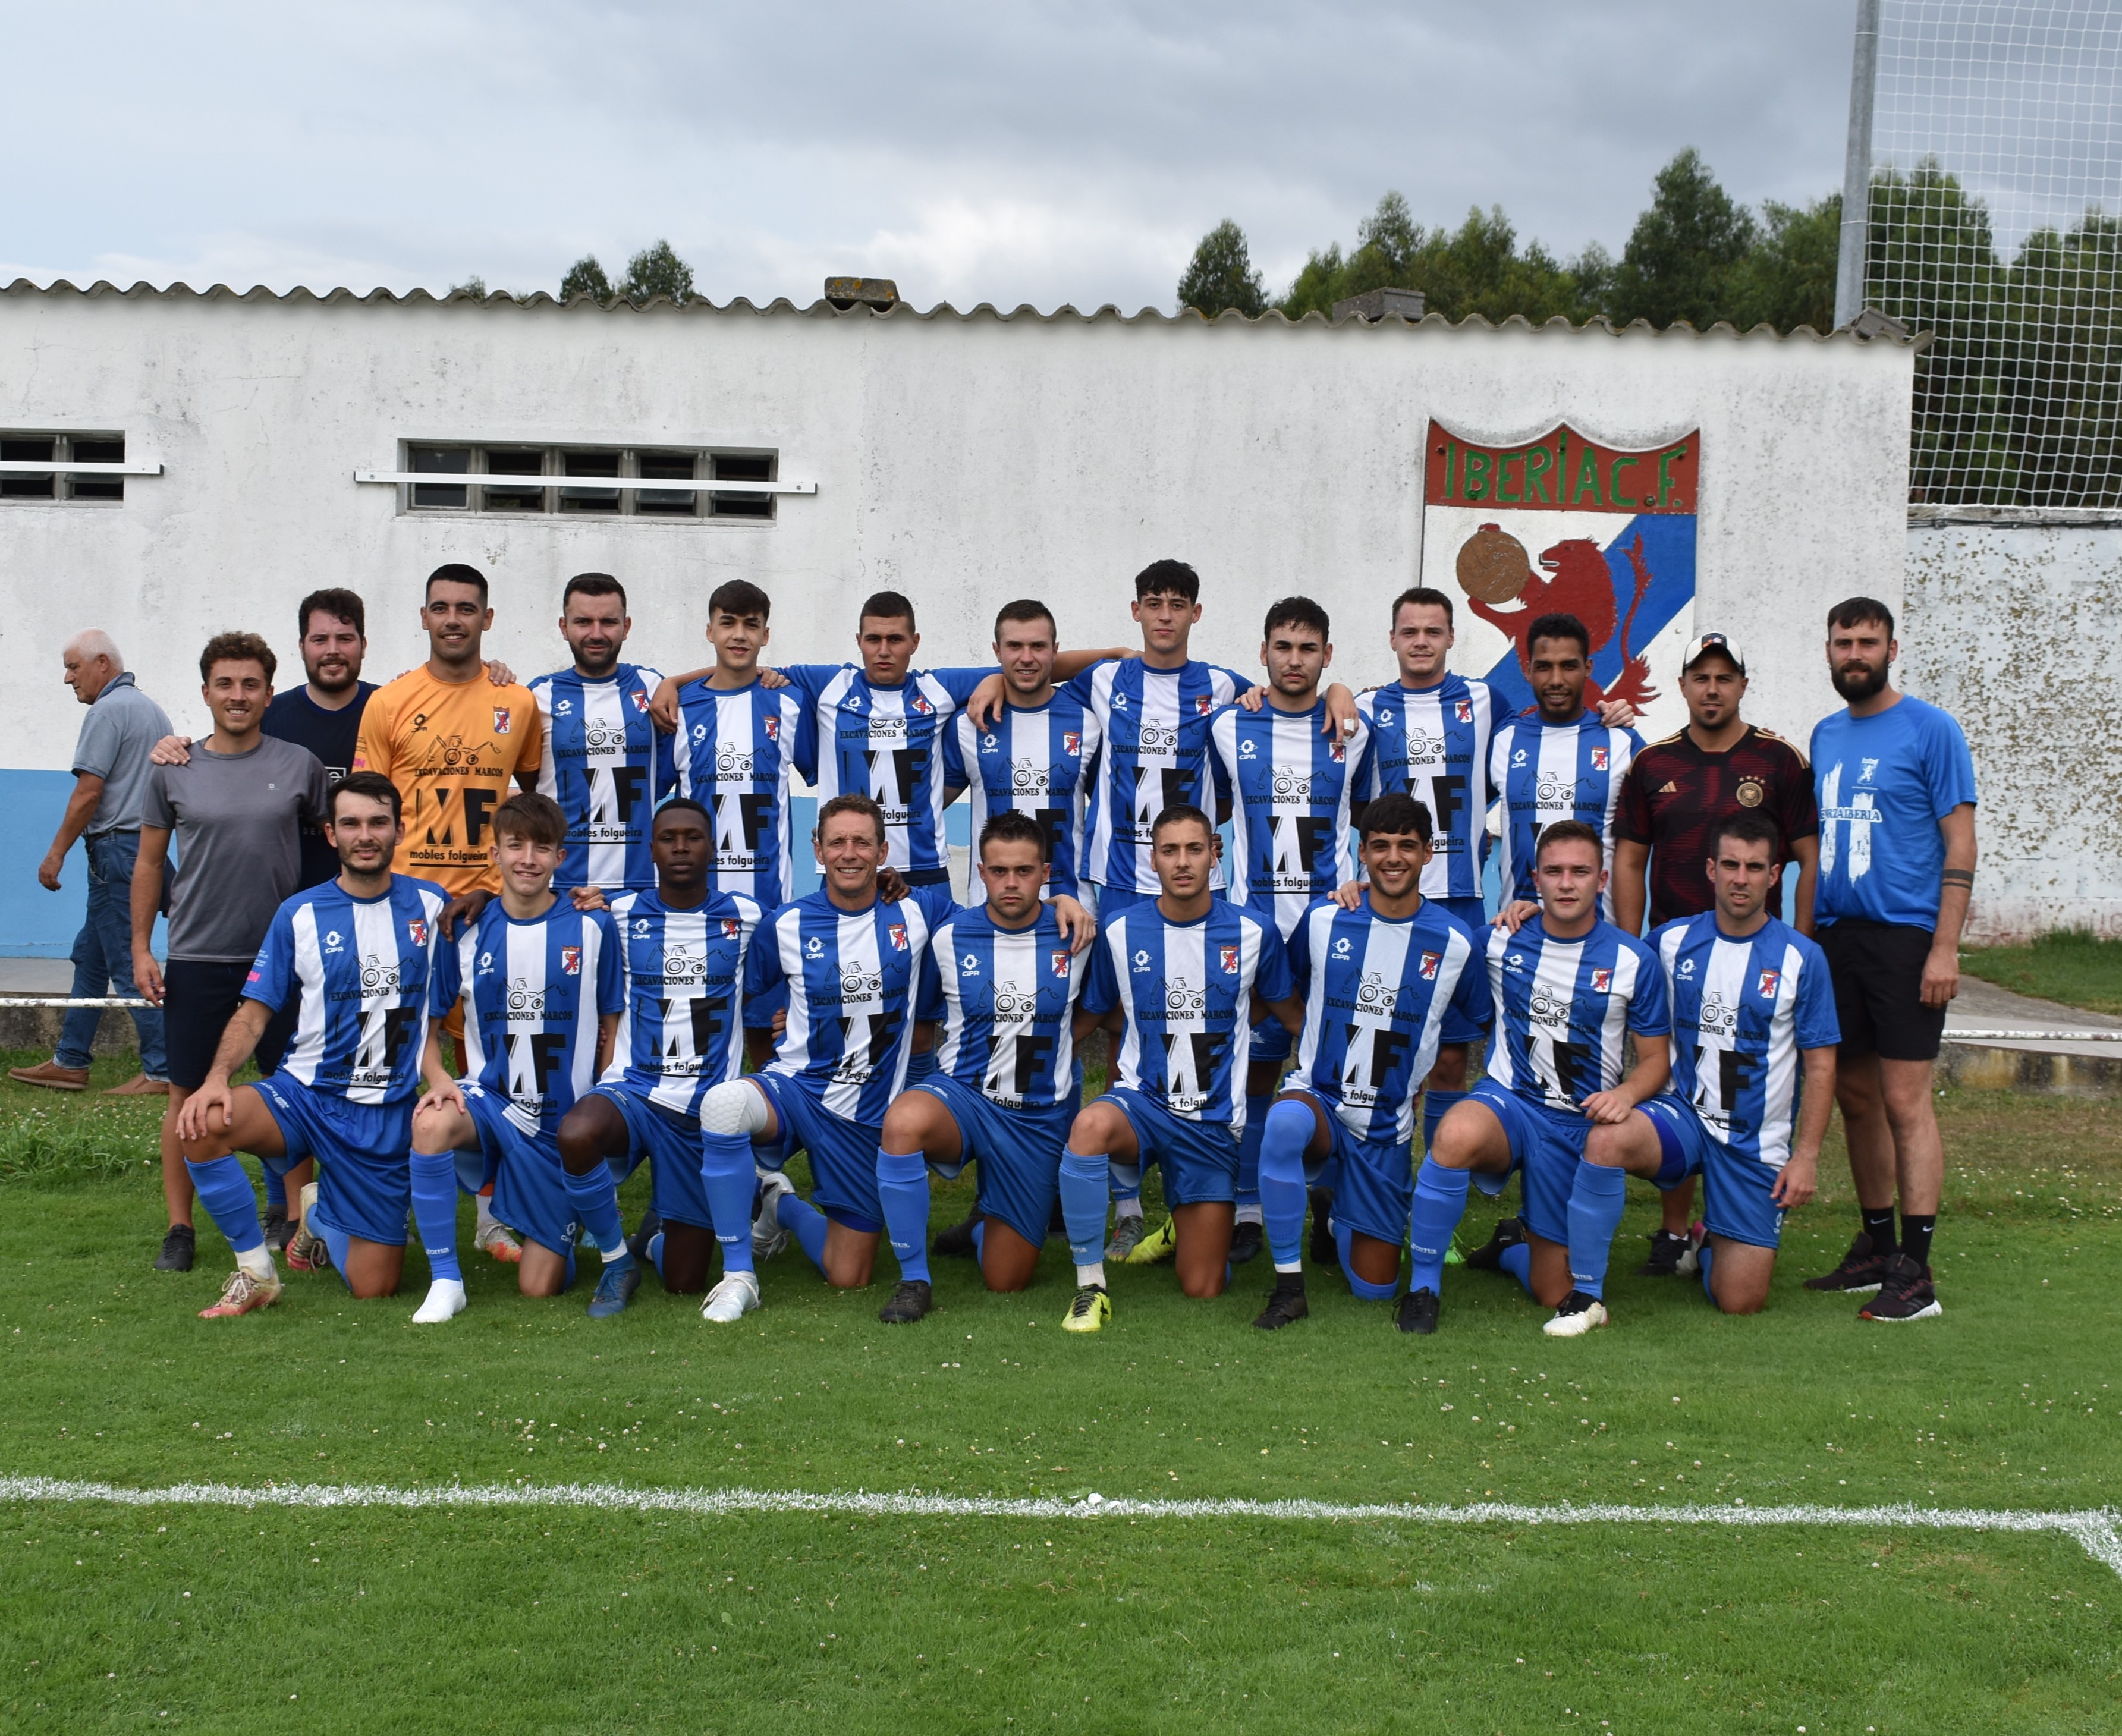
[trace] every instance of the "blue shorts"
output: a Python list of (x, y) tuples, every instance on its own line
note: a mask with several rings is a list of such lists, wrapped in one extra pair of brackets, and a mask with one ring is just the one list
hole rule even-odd
[(784, 1012), (788, 1004), (788, 985), (784, 978), (761, 994), (745, 996), (742, 1010), (744, 1029), (747, 1031), (771, 1031), (776, 1012)]
[(507, 1102), (471, 1081), (459, 1085), (465, 1107), (479, 1132), (485, 1174), (493, 1188), (491, 1207), (494, 1218), (563, 1258), (573, 1249), (577, 1226), (575, 1211), (567, 1188), (556, 1135), (528, 1136), (507, 1113)]
[(747, 1081), (764, 1090), (773, 1105), (783, 1134), (807, 1153), (813, 1180), (811, 1202), (830, 1220), (862, 1234), (880, 1234), (885, 1225), (876, 1175), (882, 1128), (845, 1120), (826, 1111), (819, 1095), (795, 1076), (769, 1071), (746, 1075)]
[(1230, 1127), (1222, 1123), (1199, 1122), (1180, 1118), (1152, 1099), (1135, 1090), (1116, 1086), (1096, 1100), (1113, 1104), (1124, 1115), (1137, 1137), (1139, 1167), (1157, 1164), (1162, 1169), (1166, 1204), (1174, 1207), (1205, 1202), (1235, 1202), (1240, 1160), (1239, 1139)]
[[(1568, 1201), (1592, 1122), (1580, 1113), (1558, 1112), (1531, 1102), (1485, 1077), (1468, 1093), (1468, 1100), (1480, 1103), (1497, 1116), (1509, 1142), (1513, 1169), (1522, 1174), (1523, 1220), (1530, 1234), (1566, 1246), (1568, 1240)], [(1500, 1192), (1503, 1178), (1476, 1172), (1474, 1178), (1487, 1193)]]
[(1364, 1141), (1339, 1118), (1334, 1104), (1307, 1089), (1299, 1089), (1287, 1094), (1310, 1104), (1324, 1114), (1332, 1132), (1329, 1153), (1306, 1166), (1306, 1182), (1311, 1186), (1330, 1186), (1334, 1194), (1333, 1220), (1369, 1238), (1398, 1247), (1406, 1239), (1413, 1201), (1415, 1169), (1410, 1146), (1395, 1141)]
[(937, 1075), (911, 1088), (939, 1099), (960, 1130), (962, 1158), (955, 1166), (931, 1165), (947, 1177), (956, 1174), (965, 1161), (979, 1160), (977, 1210), (982, 1216), (998, 1218), (1036, 1248), (1044, 1244), (1058, 1195), (1059, 1169), (1077, 1105), (1072, 1101), (1036, 1109), (1010, 1109), (997, 1104), (979, 1092), (951, 1078)]
[(411, 1202), (409, 1154), (414, 1099), (384, 1104), (361, 1104), (317, 1090), (280, 1071), (254, 1085), (280, 1131), (287, 1160), (314, 1156), (320, 1160), (318, 1207), (325, 1221), (354, 1238), (384, 1245), (404, 1247)]
[(1665, 1161), (1657, 1181), (1660, 1188), (1669, 1188), (1685, 1175), (1701, 1174), (1704, 1182), (1704, 1225), (1709, 1234), (1745, 1244), (1778, 1248), (1784, 1212), (1773, 1202), (1772, 1192), (1778, 1172), (1769, 1164), (1741, 1156), (1711, 1136), (1692, 1107), (1676, 1095), (1663, 1093), (1638, 1106), (1657, 1132)]
[[(1484, 968), (1480, 949), (1490, 923), (1483, 899), (1479, 897), (1428, 899), (1462, 922), (1472, 933), (1476, 950), (1465, 968), (1476, 971)], [(1443, 1045), (1468, 1044), (1483, 1040), (1484, 1029), (1465, 1018), (1455, 1004), (1447, 1006), (1439, 1032), (1439, 1043)]]
[(659, 1105), (622, 1085), (599, 1085), (591, 1092), (613, 1102), (626, 1121), (630, 1144), (626, 1169), (629, 1174), (644, 1157), (652, 1164), (652, 1204), (660, 1217), (713, 1232), (713, 1220), (705, 1194), (702, 1170), (704, 1154), (701, 1127), (698, 1117)]

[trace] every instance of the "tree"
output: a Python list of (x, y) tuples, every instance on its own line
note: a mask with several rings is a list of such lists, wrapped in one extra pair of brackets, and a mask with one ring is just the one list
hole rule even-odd
[(1832, 194), (1802, 207), (1764, 202), (1762, 233), (1734, 278), (1731, 319), (1743, 330), (1764, 322), (1783, 334), (1803, 325), (1824, 334), (1833, 329), (1841, 223), (1841, 194)]
[(589, 295), (601, 303), (607, 303), (614, 298), (614, 292), (607, 274), (594, 254), (586, 255), (570, 267), (562, 280), (559, 290), (559, 299), (564, 303), (580, 295)]
[(465, 292), (483, 300), (488, 292), (484, 278), (475, 273), (460, 282), (452, 285), (449, 293)]
[(1251, 264), (1246, 236), (1235, 222), (1226, 218), (1203, 237), (1176, 288), (1180, 309), (1191, 307), (1211, 319), (1233, 307), (1250, 318), (1265, 312), (1269, 303), (1263, 280)]
[(1692, 147), (1681, 151), (1655, 178), (1652, 206), (1638, 217), (1615, 274), (1610, 311), (1622, 324), (1641, 317), (1658, 328), (1685, 320), (1701, 329), (1728, 315), (1740, 269), (1755, 242), (1759, 227), (1750, 210), (1731, 198)]
[(694, 278), (690, 268), (677, 256), (667, 240), (660, 240), (652, 245), (629, 259), (626, 278), (619, 288), (619, 294), (639, 306), (659, 294), (683, 306), (694, 294)]

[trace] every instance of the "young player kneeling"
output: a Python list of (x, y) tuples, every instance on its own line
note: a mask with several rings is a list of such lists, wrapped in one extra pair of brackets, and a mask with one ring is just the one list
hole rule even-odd
[(1766, 816), (1743, 811), (1718, 826), (1707, 867), (1715, 900), (1713, 911), (1663, 925), (1649, 937), (1669, 990), (1676, 1045), (1671, 1093), (1653, 1096), (1620, 1122), (1592, 1128), (1569, 1211), (1571, 1272), (1602, 1276), (1622, 1208), (1619, 1174), (1624, 1170), (1668, 1189), (1697, 1173), (1704, 1178), (1707, 1241), (1699, 1255), (1704, 1290), (1724, 1313), (1754, 1314), (1766, 1302), (1784, 1212), (1809, 1202), (1816, 1190), (1818, 1154), (1833, 1105), (1839, 1029), (1826, 959), (1815, 943), (1766, 912), (1767, 897), (1780, 875), (1781, 836)]
[[(1492, 928), (1484, 945), (1489, 987), (1498, 1016), (1484, 1079), (1445, 1116), (1418, 1177), (1411, 1222), (1412, 1280), (1398, 1320), (1403, 1330), (1427, 1334), (1437, 1329), (1444, 1258), (1466, 1204), (1470, 1175), (1483, 1178), (1484, 1192), (1499, 1192), (1512, 1169), (1522, 1171), (1523, 1220), (1504, 1220), (1489, 1244), (1466, 1259), (1470, 1267), (1507, 1271), (1557, 1314), (1548, 1329), (1568, 1336), (1606, 1323), (1602, 1273), (1573, 1274), (1568, 1258), (1571, 1202), (1590, 1129), (1624, 1121), (1668, 1080), (1669, 1021), (1663, 973), (1644, 943), (1599, 917), (1606, 880), (1601, 836), (1588, 824), (1567, 819), (1550, 824), (1537, 839), (1535, 880), (1541, 902), (1512, 907), (1521, 926)], [(1635, 1037), (1637, 1064), (1622, 1077), (1624, 1034)], [(1611, 1190), (1620, 1192), (1625, 1178), (1610, 1170)]]
[[(560, 1122), (609, 1062), (626, 987), (621, 943), (608, 913), (579, 910), (553, 890), (554, 875), (566, 856), (567, 820), (558, 803), (540, 794), (516, 794), (493, 812), (492, 856), (500, 872), (502, 892), (437, 955), (423, 1070), (429, 1088), (414, 1109), (411, 1162), (414, 1211), (432, 1273), (431, 1292), (413, 1318), (417, 1324), (444, 1322), (466, 1305), (454, 1246), (459, 1153), (479, 1155), (480, 1174), (467, 1179), (474, 1192), (491, 1184), (493, 1216), (525, 1239), (517, 1283), (526, 1297), (554, 1297), (573, 1281), (577, 1225), (591, 1231), (605, 1262), (589, 1313), (597, 1318), (621, 1312), (640, 1278), (622, 1237), (614, 1178), (601, 1158), (569, 1167), (559, 1144)], [(441, 1057), (441, 1024), (461, 998), (465, 1003), (466, 1080), (455, 1080)]]
[(1319, 1185), (1332, 1165), (1332, 1234), (1350, 1287), (1358, 1296), (1385, 1300), (1394, 1295), (1414, 1187), (1410, 1158), (1416, 1100), (1443, 1044), (1475, 1039), (1493, 1017), (1486, 975), (1475, 934), (1419, 889), (1433, 848), (1428, 810), (1405, 793), (1392, 792), (1370, 803), (1360, 826), (1362, 860), (1369, 880), (1353, 910), (1323, 898), (1300, 917), (1288, 940), (1292, 969), (1304, 989), (1305, 1017), (1297, 1066), (1267, 1117), (1260, 1155), (1260, 1194), (1276, 1281), (1255, 1327), (1278, 1330), (1308, 1314), (1301, 1256), (1307, 1184)]
[[(974, 1240), (987, 1288), (999, 1292), (1021, 1290), (1031, 1282), (1057, 1197), (1063, 1149), (1081, 1099), (1081, 1070), (1074, 1045), (1098, 1020), (1077, 1007), (1087, 956), (1073, 951), (1068, 934), (1042, 895), (1049, 866), (1047, 829), (1029, 814), (1004, 810), (988, 821), (979, 837), (979, 875), (986, 892), (985, 905), (958, 911), (939, 926), (924, 961), (918, 1011), (940, 1024), (936, 1073), (900, 1094), (886, 1113), (877, 1161), (877, 1188), (902, 1281), (879, 1317), (889, 1324), (918, 1320), (931, 1307), (927, 1236), (930, 1213), (929, 1169), (952, 1178), (973, 1159), (979, 1161)], [(1099, 1174), (1099, 1210), (1102, 1225), (1104, 1174)]]

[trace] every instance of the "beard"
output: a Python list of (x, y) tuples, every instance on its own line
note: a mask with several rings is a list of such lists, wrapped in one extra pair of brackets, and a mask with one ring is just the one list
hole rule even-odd
[(1858, 663), (1839, 665), (1831, 670), (1831, 681), (1836, 691), (1846, 702), (1860, 702), (1877, 695), (1887, 684), (1890, 666), (1883, 662), (1876, 665)]

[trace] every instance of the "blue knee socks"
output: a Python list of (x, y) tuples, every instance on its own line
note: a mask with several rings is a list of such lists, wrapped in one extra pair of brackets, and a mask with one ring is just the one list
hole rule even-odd
[(1711, 1281), (1713, 1250), (1706, 1238), (1698, 1254), (1700, 1280), (1704, 1294), (1713, 1304), (1719, 1306)]
[(776, 1223), (792, 1235), (806, 1255), (823, 1272), (828, 1220), (812, 1206), (791, 1192), (779, 1194), (776, 1206)]
[(273, 1163), (261, 1160), (267, 1207), (270, 1211), (277, 1210), (285, 1216), (288, 1202), (284, 1170), (273, 1168)]
[(323, 1219), (320, 1214), (312, 1214), (313, 1220), (305, 1226), (325, 1242), (334, 1270), (350, 1289), (351, 1284), (348, 1267), (351, 1239), (348, 1233)]
[(198, 1197), (238, 1256), (261, 1248), (265, 1239), (252, 1183), (238, 1159), (232, 1155), (206, 1160), (186, 1161)]
[(582, 1175), (563, 1171), (564, 1186), (576, 1216), (594, 1239), (605, 1264), (616, 1264), (629, 1260), (612, 1174), (606, 1163), (596, 1162)]
[(877, 1186), (891, 1249), (900, 1265), (902, 1281), (928, 1283), (931, 1280), (928, 1260), (928, 1234), (931, 1203), (927, 1160), (922, 1153), (894, 1154), (880, 1149), (876, 1160)]
[(420, 1241), (428, 1256), (433, 1280), (463, 1281), (456, 1248), (458, 1185), (456, 1153), (452, 1150), (433, 1154), (414, 1150), (409, 1153), (410, 1182), (414, 1213)]
[(1447, 1169), (1426, 1155), (1418, 1172), (1411, 1214), (1410, 1238), (1413, 1263), (1409, 1282), (1411, 1290), (1426, 1290), (1441, 1295), (1442, 1276), (1446, 1255), (1466, 1206), (1470, 1178), (1467, 1171)]
[(1252, 1214), (1249, 1208), (1263, 1208), (1260, 1172), (1265, 1123), (1274, 1100), (1271, 1095), (1247, 1095), (1247, 1113), (1239, 1146), (1239, 1167), (1235, 1193), (1237, 1217), (1242, 1222)]
[(1465, 1099), (1469, 1094), (1464, 1090), (1447, 1092), (1431, 1088), (1424, 1091), (1423, 1113), (1423, 1147), (1425, 1153), (1433, 1150), (1439, 1124), (1451, 1107)]
[(1568, 1258), (1573, 1287), (1596, 1298), (1601, 1298), (1614, 1238), (1624, 1206), (1626, 1173), (1620, 1169), (1584, 1161), (1577, 1164), (1568, 1206)]
[(1316, 1127), (1315, 1113), (1302, 1101), (1285, 1100), (1274, 1104), (1264, 1118), (1258, 1149), (1258, 1190), (1265, 1232), (1277, 1272), (1300, 1272), (1304, 1220), (1307, 1202), (1304, 1171), (1304, 1152)]
[(1102, 1262), (1111, 1172), (1105, 1155), (1081, 1154), (1070, 1148), (1064, 1150), (1059, 1174), (1059, 1190), (1073, 1262), (1080, 1267)]
[(1530, 1272), (1531, 1253), (1530, 1243), (1520, 1242), (1504, 1250), (1499, 1257), (1499, 1268), (1518, 1282), (1531, 1294)]
[(751, 1145), (746, 1135), (705, 1133), (703, 1136), (702, 1181), (726, 1273), (754, 1271), (751, 1238), (752, 1210), (757, 1192), (757, 1173)]
[(1362, 1300), (1388, 1300), (1396, 1294), (1397, 1282), (1378, 1284), (1363, 1279), (1355, 1271), (1350, 1257), (1354, 1230), (1337, 1222), (1331, 1225), (1339, 1260), (1352, 1294)]

